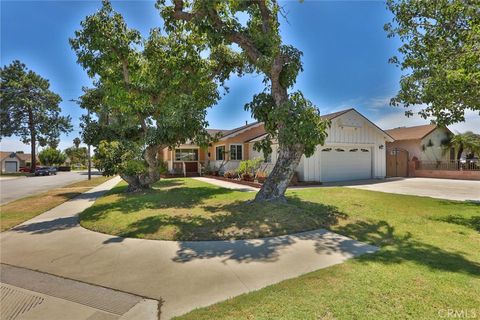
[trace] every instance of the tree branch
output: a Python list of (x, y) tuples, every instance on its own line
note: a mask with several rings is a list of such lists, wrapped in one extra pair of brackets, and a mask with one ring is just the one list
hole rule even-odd
[(265, 3), (265, 0), (255, 0), (255, 3), (258, 5), (262, 19), (262, 28), (264, 33), (270, 33), (271, 29), (270, 23), (272, 17), (272, 13), (268, 8)]
[(173, 17), (177, 20), (190, 21), (195, 18), (202, 17), (206, 17), (210, 18), (217, 31), (225, 35), (228, 40), (235, 43), (241, 47), (252, 62), (254, 63), (260, 59), (263, 55), (258, 49), (250, 38), (244, 34), (235, 30), (228, 28), (225, 24), (220, 18), (217, 11), (211, 8), (208, 12), (199, 12), (193, 13), (184, 11), (184, 0), (174, 0), (174, 10)]

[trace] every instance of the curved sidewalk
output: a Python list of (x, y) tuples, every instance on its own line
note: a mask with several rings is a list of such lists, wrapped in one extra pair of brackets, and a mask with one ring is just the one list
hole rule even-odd
[(318, 230), (291, 235), (250, 240), (177, 242), (123, 238), (94, 232), (79, 226), (77, 215), (93, 204), (96, 199), (119, 182), (119, 178), (115, 178), (11, 230), (0, 234), (1, 262), (12, 265), (40, 271), (106, 287), (161, 301), (162, 319), (167, 319), (210, 304), (315, 270), (337, 264), (357, 255), (374, 252), (377, 248), (325, 230)]

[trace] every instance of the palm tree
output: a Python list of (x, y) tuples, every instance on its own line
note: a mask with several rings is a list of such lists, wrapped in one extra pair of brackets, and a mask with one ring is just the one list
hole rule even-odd
[(76, 137), (73, 141), (74, 144), (76, 149), (78, 149), (80, 144), (81, 144), (81, 142), (80, 138)]
[(471, 131), (468, 131), (464, 133), (458, 133), (449, 138), (444, 144), (444, 153), (453, 148), (456, 154), (456, 160), (459, 161), (463, 153), (464, 152), (473, 156), (475, 154), (480, 155), (480, 135), (476, 134)]

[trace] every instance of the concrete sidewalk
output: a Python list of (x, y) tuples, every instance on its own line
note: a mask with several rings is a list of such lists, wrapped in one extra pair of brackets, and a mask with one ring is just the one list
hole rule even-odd
[(204, 177), (192, 177), (192, 179), (198, 180), (207, 183), (215, 185), (223, 188), (230, 189), (238, 191), (250, 192), (255, 191), (253, 192), (257, 192), (260, 190), (257, 188), (246, 185), (242, 185), (237, 183), (210, 178)]
[(117, 177), (11, 230), (0, 234), (1, 262), (12, 265), (40, 271), (161, 301), (161, 319), (168, 319), (199, 307), (205, 306), (309, 272), (337, 264), (357, 255), (376, 251), (377, 248), (325, 230), (318, 230), (291, 235), (253, 240), (180, 242), (121, 238), (86, 230), (78, 225), (77, 214), (93, 204), (94, 200), (119, 182)]

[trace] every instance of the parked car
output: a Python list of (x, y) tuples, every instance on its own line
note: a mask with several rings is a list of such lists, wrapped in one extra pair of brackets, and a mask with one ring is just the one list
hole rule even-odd
[(56, 175), (58, 170), (57, 167), (47, 167), (47, 170), (48, 168), (50, 174)]
[(20, 167), (19, 172), (27, 173), (30, 172), (30, 167)]
[(46, 176), (50, 175), (50, 172), (49, 167), (36, 167), (35, 172), (35, 176)]

